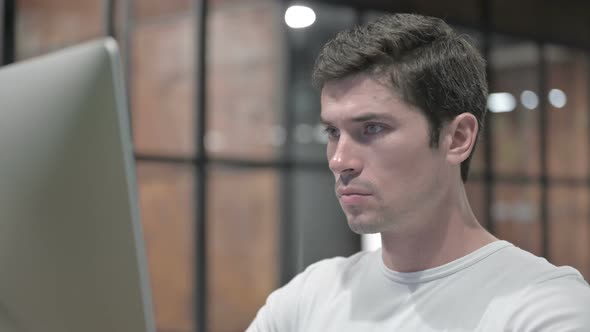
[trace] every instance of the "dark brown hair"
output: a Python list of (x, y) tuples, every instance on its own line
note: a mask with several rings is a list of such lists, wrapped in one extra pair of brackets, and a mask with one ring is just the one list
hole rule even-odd
[[(468, 42), (466, 37), (458, 34), (441, 19), (411, 14), (385, 15), (371, 23), (341, 32), (324, 45), (316, 61), (313, 73), (313, 84), (321, 90), (325, 82), (339, 79), (359, 73), (368, 73), (387, 80), (404, 101), (419, 108), (427, 117), (429, 124), (430, 147), (438, 147), (440, 132), (443, 125), (465, 111), (473, 114), (478, 120), (479, 132), (481, 132), (486, 111), (487, 85), (485, 74), (485, 62), (477, 50)], [(468, 176), (471, 154), (461, 165), (461, 176), (464, 182)]]

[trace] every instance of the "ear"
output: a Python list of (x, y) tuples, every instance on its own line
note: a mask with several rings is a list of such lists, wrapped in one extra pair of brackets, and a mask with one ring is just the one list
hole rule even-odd
[(447, 126), (446, 138), (449, 143), (447, 153), (447, 159), (451, 164), (458, 165), (468, 158), (472, 151), (478, 134), (478, 122), (475, 116), (470, 113), (463, 113), (454, 118)]

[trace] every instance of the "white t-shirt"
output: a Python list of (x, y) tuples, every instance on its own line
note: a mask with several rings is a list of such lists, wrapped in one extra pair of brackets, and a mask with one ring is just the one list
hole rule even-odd
[(380, 251), (358, 253), (348, 258), (335, 258), (322, 261), (310, 266), (286, 285), (271, 294), (248, 329), (247, 332), (334, 331), (342, 332), (355, 331), (479, 331), (558, 332), (590, 331), (590, 288), (578, 271), (570, 267), (556, 267), (545, 260), (520, 249), (505, 241), (496, 241), (450, 263), (420, 272), (402, 273), (390, 270), (383, 263)]

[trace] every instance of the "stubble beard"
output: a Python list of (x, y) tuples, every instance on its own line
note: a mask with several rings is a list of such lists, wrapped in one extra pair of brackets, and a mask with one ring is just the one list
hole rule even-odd
[(364, 234), (371, 234), (380, 233), (386, 230), (392, 226), (391, 223), (390, 218), (387, 217), (385, 212), (380, 209), (379, 211), (375, 211), (374, 215), (370, 216), (364, 215), (368, 212), (362, 212), (355, 214), (346, 213), (349, 227), (353, 232), (361, 235)]

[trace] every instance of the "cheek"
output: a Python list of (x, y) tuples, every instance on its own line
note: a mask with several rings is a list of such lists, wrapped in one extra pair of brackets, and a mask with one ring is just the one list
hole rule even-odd
[[(411, 173), (418, 172), (420, 168), (426, 161), (424, 150), (428, 147), (421, 147), (416, 144), (391, 144), (374, 151), (375, 157), (371, 159), (377, 162), (379, 168), (386, 172), (401, 173)], [(375, 156), (380, 156), (379, 159)]]
[(382, 158), (372, 158), (373, 169), (375, 173), (373, 174), (375, 183), (380, 188), (385, 191), (404, 195), (414, 191), (423, 191), (420, 188), (428, 187), (436, 174), (432, 171), (438, 166), (433, 153), (427, 145), (420, 147), (409, 144), (403, 147), (393, 149), (391, 148), (381, 153)]

